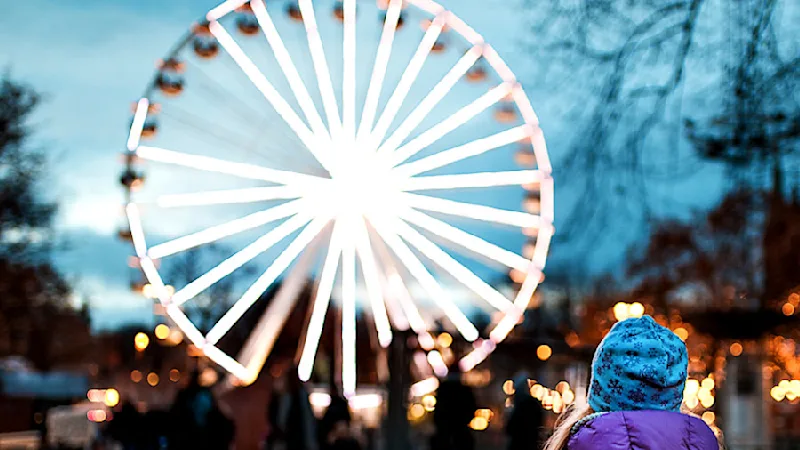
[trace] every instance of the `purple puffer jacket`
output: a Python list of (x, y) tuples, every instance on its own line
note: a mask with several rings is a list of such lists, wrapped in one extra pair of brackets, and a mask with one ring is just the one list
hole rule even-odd
[(622, 411), (602, 414), (579, 426), (568, 442), (568, 450), (596, 450), (600, 449), (623, 450), (718, 450), (718, 444), (713, 432), (701, 419), (680, 413), (663, 411)]

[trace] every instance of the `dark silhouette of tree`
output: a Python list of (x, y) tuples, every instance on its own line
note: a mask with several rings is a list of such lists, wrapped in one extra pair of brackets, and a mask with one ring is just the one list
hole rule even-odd
[(88, 317), (83, 317), (69, 305), (70, 287), (52, 264), (50, 257), (54, 241), (52, 223), (57, 205), (45, 199), (40, 190), (46, 168), (46, 155), (44, 151), (32, 147), (30, 141), (32, 134), (29, 121), (41, 98), (32, 88), (14, 81), (6, 75), (0, 81), (0, 355), (24, 355), (39, 368), (46, 369), (59, 362), (70, 352), (58, 332), (58, 321), (75, 319), (84, 324), (83, 329), (88, 334)]

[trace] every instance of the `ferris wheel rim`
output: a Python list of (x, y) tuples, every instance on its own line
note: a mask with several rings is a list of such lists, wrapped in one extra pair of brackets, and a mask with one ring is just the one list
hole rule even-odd
[[(535, 154), (539, 175), (542, 225), (539, 229), (534, 254), (527, 261), (526, 276), (513, 302), (513, 307), (489, 333), (489, 339), (474, 338), (474, 349), (458, 362), (463, 370), (470, 370), (486, 358), (496, 345), (504, 339), (519, 320), (541, 279), (553, 231), (553, 191), (550, 165), (543, 134), (539, 126), (539, 121), (526, 94), (511, 70), (499, 55), (481, 36), (453, 13), (432, 0), (403, 0), (424, 11), (455, 31), (472, 45), (467, 55), (473, 52), (485, 60), (504, 81), (496, 89), (504, 88), (503, 94), (511, 97), (524, 119), (525, 139), (529, 139)], [(204, 351), (208, 357), (243, 381), (255, 379), (252, 371), (234, 358), (224, 353), (215, 346), (216, 340), (203, 337), (181, 309), (167, 294), (160, 276), (153, 263), (153, 255), (148, 251), (136, 204), (131, 201), (126, 209), (138, 258), (148, 280), (155, 286), (158, 299), (164, 305), (169, 316), (182, 330), (193, 344)], [(152, 81), (137, 105), (127, 144), (129, 151), (136, 153), (140, 146), (140, 138), (154, 89)], [(228, 0), (209, 11), (206, 17), (211, 27), (228, 14), (247, 3), (264, 4), (259, 0)], [(400, 147), (409, 155), (401, 159), (398, 155), (393, 163), (395, 168), (412, 172), (408, 167), (420, 161), (407, 162), (407, 158), (415, 154), (407, 147), (413, 140)], [(175, 58), (195, 35), (190, 30), (168, 54), (168, 58)], [(430, 219), (423, 211), (411, 208), (418, 222), (423, 215)], [(414, 222), (404, 218), (399, 221), (405, 224)], [(220, 33), (219, 28), (214, 35), (219, 39)], [(417, 175), (431, 169), (416, 172)], [(522, 265), (516, 262), (517, 269)]]

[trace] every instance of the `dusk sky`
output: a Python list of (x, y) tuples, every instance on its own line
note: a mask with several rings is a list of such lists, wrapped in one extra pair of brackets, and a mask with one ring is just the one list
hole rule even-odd
[[(75, 283), (78, 295), (91, 301), (95, 328), (106, 328), (129, 322), (150, 322), (152, 302), (129, 292), (130, 272), (126, 265), (131, 246), (116, 239), (116, 231), (124, 225), (122, 188), (118, 182), (131, 114), (131, 104), (137, 100), (151, 80), (157, 59), (165, 55), (194, 22), (219, 2), (215, 0), (131, 0), (66, 2), (31, 0), (9, 4), (0, 20), (0, 65), (16, 80), (23, 81), (46, 95), (35, 121), (35, 143), (45, 147), (53, 154), (50, 175), (43, 188), (62, 205), (56, 226), (69, 248), (57, 256), (59, 266)], [(573, 191), (560, 189), (569, 175), (559, 173), (559, 159), (576, 128), (565, 116), (565, 102), (575, 103), (576, 99), (548, 88), (536, 74), (548, 62), (531, 59), (522, 42), (530, 42), (529, 15), (519, 13), (514, 0), (461, 0), (441, 2), (484, 36), (504, 58), (526, 88), (544, 130), (553, 166), (556, 185), (556, 230), (567, 213), (559, 204), (569, 204), (581, 198)], [(663, 207), (656, 207), (657, 214), (686, 216), (692, 209), (707, 207), (719, 197), (724, 185), (720, 168), (711, 165), (679, 184), (664, 183), (653, 187), (654, 197), (664, 199)], [(598, 242), (599, 251), (593, 266), (598, 270), (617, 267), (628, 244), (643, 235), (644, 224), (633, 222), (611, 232), (606, 242)], [(569, 246), (552, 246), (552, 261), (563, 267), (573, 261), (582, 261), (585, 256), (569, 252)], [(665, 151), (688, 152), (685, 142), (660, 142)], [(690, 77), (687, 83), (700, 83)]]

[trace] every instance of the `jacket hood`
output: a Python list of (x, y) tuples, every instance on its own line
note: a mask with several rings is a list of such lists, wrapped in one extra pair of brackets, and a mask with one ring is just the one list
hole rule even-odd
[(620, 411), (601, 414), (580, 425), (570, 438), (568, 445), (568, 450), (592, 450), (603, 449), (620, 450), (624, 449), (635, 450), (718, 450), (718, 443), (712, 430), (700, 418), (676, 412), (647, 410), (648, 411)]

